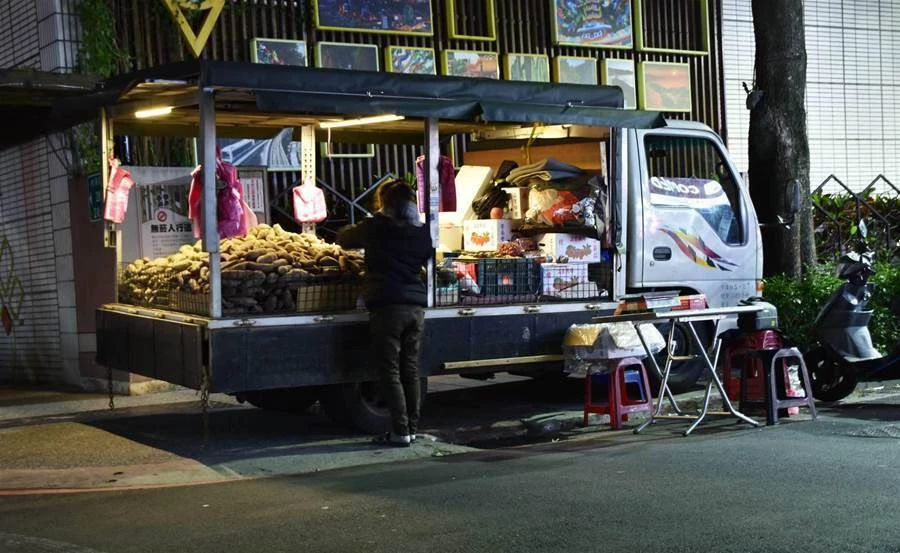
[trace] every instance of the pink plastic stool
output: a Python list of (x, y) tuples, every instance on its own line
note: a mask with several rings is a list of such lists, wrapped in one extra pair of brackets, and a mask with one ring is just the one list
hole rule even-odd
[[(609, 378), (608, 402), (595, 404), (592, 400), (592, 375), (588, 374), (585, 378), (585, 388), (583, 426), (587, 427), (590, 413), (609, 415), (611, 427), (615, 430), (621, 429), (621, 423), (628, 421), (628, 414), (636, 412), (652, 411), (652, 396), (645, 367), (641, 361), (636, 358), (630, 357), (617, 360), (617, 364)], [(626, 372), (635, 371), (636, 369), (640, 376), (639, 383), (642, 398), (635, 400), (628, 399), (626, 385)]]

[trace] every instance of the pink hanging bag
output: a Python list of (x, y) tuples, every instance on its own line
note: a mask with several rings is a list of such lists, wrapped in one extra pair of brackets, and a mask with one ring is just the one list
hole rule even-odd
[(129, 192), (134, 183), (129, 172), (122, 168), (118, 159), (113, 158), (109, 161), (111, 170), (110, 179), (107, 190), (104, 213), (104, 219), (114, 223), (121, 224), (124, 220), (126, 216)]

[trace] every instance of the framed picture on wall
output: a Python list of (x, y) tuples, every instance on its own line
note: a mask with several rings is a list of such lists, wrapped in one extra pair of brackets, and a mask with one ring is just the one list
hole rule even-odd
[(426, 48), (399, 46), (388, 46), (385, 51), (386, 63), (386, 70), (390, 72), (412, 74), (421, 74), (436, 75), (436, 61), (434, 49)]
[(450, 76), (471, 77), (500, 79), (499, 57), (496, 52), (459, 50), (443, 50), (443, 73)]
[(632, 0), (550, 0), (552, 13), (551, 17), (553, 40), (555, 44), (605, 48), (629, 49), (633, 47), (634, 39), (632, 16)]
[(550, 82), (550, 70), (548, 57), (544, 55), (511, 53), (505, 56), (505, 68), (507, 79), (517, 81)]
[(254, 63), (281, 65), (308, 66), (307, 46), (305, 41), (258, 38), (251, 39), (251, 58)]
[(593, 85), (598, 84), (597, 60), (595, 58), (570, 56), (556, 56), (553, 61), (554, 81), (560, 83)]
[(264, 168), (270, 171), (299, 171), (301, 167), (300, 156), (300, 142), (293, 140), (293, 128), (285, 128), (280, 131), (271, 139), (242, 139), (220, 138), (216, 140), (217, 145), (221, 150), (221, 156), (224, 161), (231, 163), (237, 167), (257, 167)]
[(338, 69), (353, 70), (379, 71), (379, 58), (378, 45), (331, 42), (320, 42), (316, 44), (317, 52), (317, 67)]
[(630, 59), (602, 59), (603, 75), (603, 79), (602, 84), (610, 86), (618, 86), (623, 90), (624, 100), (624, 107), (627, 109), (635, 109), (637, 106), (637, 94), (635, 68), (634, 61)]
[[(659, 24), (650, 17), (655, 14), (668, 13), (664, 10), (655, 9), (657, 5), (667, 6), (670, 0), (634, 0), (635, 4), (634, 17), (634, 27), (637, 31), (635, 38), (636, 50), (644, 52), (675, 53), (689, 55), (708, 55), (710, 50), (709, 11), (708, 0), (691, 0), (685, 4), (689, 10), (680, 17), (687, 19), (688, 23), (683, 26), (687, 31), (673, 35), (678, 42), (677, 45), (667, 45), (653, 44), (643, 32), (643, 21), (649, 18), (648, 25), (653, 26)], [(644, 10), (649, 7), (649, 11)]]
[(411, 35), (433, 35), (433, 24), (431, 0), (313, 0), (314, 19), (316, 28), (324, 30), (349, 31)]
[(653, 111), (678, 112), (690, 112), (692, 108), (690, 71), (690, 65), (685, 63), (642, 62), (638, 65), (639, 99), (639, 104), (642, 109)]
[[(460, 0), (445, 0), (447, 17), (448, 33), (451, 39), (466, 40), (496, 40), (496, 21), (495, 0), (483, 0), (474, 4)], [(468, 10), (475, 10), (474, 14)]]

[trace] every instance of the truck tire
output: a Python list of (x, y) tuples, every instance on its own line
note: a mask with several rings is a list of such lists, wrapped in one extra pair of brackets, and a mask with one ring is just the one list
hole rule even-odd
[[(329, 386), (321, 396), (321, 405), (326, 415), (337, 423), (348, 426), (363, 432), (373, 434), (379, 434), (390, 430), (391, 419), (387, 404), (382, 392), (380, 381), (367, 381)], [(427, 378), (420, 378), (421, 405), (424, 406), (427, 389)]]
[[(704, 374), (704, 367), (702, 359), (687, 361), (674, 361), (671, 368), (668, 383), (669, 389), (674, 393), (683, 393), (696, 388), (698, 379)], [(690, 335), (690, 331), (685, 323), (676, 323), (673, 340), (675, 344), (674, 354), (679, 356), (697, 354), (697, 348)], [(702, 343), (707, 343), (712, 332), (710, 325), (701, 323), (694, 326)], [(644, 361), (652, 389), (658, 389), (660, 379), (652, 368), (647, 365), (650, 361)], [(666, 355), (664, 351), (656, 355), (657, 362), (662, 370)], [(656, 325), (665, 338), (668, 334), (670, 324)]]
[(824, 348), (818, 347), (807, 352), (804, 356), (804, 361), (810, 376), (812, 390), (814, 398), (826, 402), (834, 402), (846, 398), (855, 390), (857, 383), (857, 378), (851, 369)]
[(290, 388), (267, 390), (259, 390), (239, 393), (235, 396), (241, 402), (245, 401), (258, 408), (280, 412), (297, 413), (304, 412), (318, 400), (319, 389), (314, 387), (304, 387), (302, 388)]

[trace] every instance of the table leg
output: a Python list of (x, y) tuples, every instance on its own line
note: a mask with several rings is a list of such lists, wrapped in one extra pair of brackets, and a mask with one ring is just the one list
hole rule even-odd
[[(654, 356), (651, 352), (642, 333), (640, 324), (635, 324), (634, 327), (645, 351), (651, 365), (661, 382), (665, 381), (663, 371), (659, 366)], [(674, 396), (666, 384), (660, 387), (658, 395), (660, 404), (662, 403), (663, 393), (669, 401), (674, 412), (678, 414), (683, 414)], [(670, 331), (670, 341), (672, 333)]]
[[(692, 321), (685, 321), (688, 327), (711, 380), (707, 385), (703, 408), (698, 417), (684, 433), (684, 435), (689, 435), (701, 422), (708, 412), (708, 407), (713, 384), (717, 388), (722, 398), (727, 411), (738, 418), (755, 426), (760, 426), (758, 422), (737, 411), (732, 404), (726, 393), (722, 384), (716, 373), (714, 364), (710, 359), (705, 346), (701, 341)], [(714, 359), (718, 360), (721, 341), (716, 336), (715, 339)]]
[[(655, 419), (662, 416), (663, 400), (664, 394), (667, 394), (673, 406), (677, 411), (678, 415), (682, 415), (672, 394), (667, 385), (672, 363), (672, 357), (668, 350), (668, 345), (672, 341), (674, 333), (674, 324), (670, 328), (668, 338), (666, 342), (666, 361), (661, 372), (661, 380), (656, 407), (648, 419), (634, 430), (634, 434), (638, 434), (648, 426), (654, 423)], [(649, 350), (637, 325), (635, 325), (638, 335), (651, 362), (658, 374), (660, 373), (658, 365)]]

